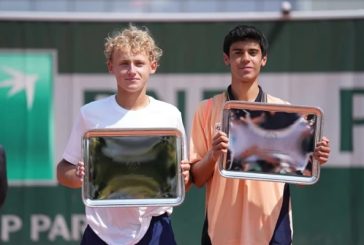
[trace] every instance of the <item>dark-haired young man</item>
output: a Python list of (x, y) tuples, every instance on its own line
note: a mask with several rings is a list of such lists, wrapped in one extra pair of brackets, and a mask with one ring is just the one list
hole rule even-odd
[[(224, 245), (251, 245), (292, 244), (292, 230), (290, 196), (289, 186), (283, 183), (262, 181), (242, 180), (225, 178), (220, 175), (217, 164), (220, 155), (227, 151), (228, 145), (228, 139), (225, 133), (215, 130), (215, 126), (221, 122), (223, 104), (228, 100), (235, 100), (274, 103), (288, 103), (280, 99), (265, 93), (259, 85), (259, 75), (262, 67), (266, 66), (268, 42), (264, 35), (253, 26), (240, 25), (231, 30), (225, 37), (223, 46), (224, 58), (224, 63), (230, 67), (231, 77), (231, 83), (225, 92), (203, 101), (199, 106), (195, 114), (192, 127), (190, 145), (190, 155), (192, 179), (197, 186), (206, 186), (206, 215), (202, 238), (202, 244)], [(330, 150), (328, 138), (323, 137), (316, 146), (313, 156), (322, 164), (328, 160)]]

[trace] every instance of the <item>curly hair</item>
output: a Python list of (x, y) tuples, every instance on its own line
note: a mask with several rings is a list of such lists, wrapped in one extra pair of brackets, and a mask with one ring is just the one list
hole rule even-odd
[(105, 45), (104, 54), (108, 63), (112, 58), (113, 53), (115, 49), (119, 49), (126, 48), (130, 50), (134, 54), (140, 53), (142, 52), (148, 55), (151, 62), (155, 62), (159, 63), (159, 61), (163, 53), (162, 49), (157, 46), (148, 29), (145, 27), (142, 29), (138, 28), (134, 25), (130, 24), (128, 28), (114, 32), (105, 39)]

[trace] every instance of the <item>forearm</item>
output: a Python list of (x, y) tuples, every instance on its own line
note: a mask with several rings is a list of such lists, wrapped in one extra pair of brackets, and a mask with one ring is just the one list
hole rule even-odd
[(193, 182), (196, 186), (201, 187), (211, 178), (214, 172), (215, 168), (216, 161), (213, 157), (212, 151), (210, 151), (199, 161), (191, 164), (191, 170), (192, 178)]
[(82, 182), (78, 176), (77, 177), (76, 172), (77, 166), (70, 163), (63, 159), (63, 160), (58, 163), (57, 168), (57, 179), (60, 184), (67, 187), (72, 188), (79, 188), (82, 186)]

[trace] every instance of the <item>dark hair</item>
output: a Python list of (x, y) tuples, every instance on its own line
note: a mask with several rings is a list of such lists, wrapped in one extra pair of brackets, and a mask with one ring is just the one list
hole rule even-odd
[(245, 25), (240, 25), (238, 26), (237, 26), (233, 29), (225, 36), (223, 46), (223, 52), (227, 55), (229, 55), (229, 51), (232, 44), (239, 41), (252, 40), (258, 42), (260, 46), (262, 53), (263, 57), (267, 55), (268, 47), (268, 41), (263, 33), (261, 32), (253, 26)]

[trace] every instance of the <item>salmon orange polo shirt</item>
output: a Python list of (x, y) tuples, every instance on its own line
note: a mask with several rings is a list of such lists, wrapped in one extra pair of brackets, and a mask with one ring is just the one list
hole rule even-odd
[[(206, 209), (208, 225), (208, 234), (213, 245), (268, 245), (273, 237), (281, 211), (284, 197), (284, 183), (226, 178), (221, 176), (218, 169), (218, 164), (216, 164), (213, 175), (206, 184)], [(225, 93), (221, 93), (207, 100), (202, 101), (195, 114), (192, 127), (190, 143), (190, 159), (192, 164), (196, 163), (204, 157), (210, 149), (215, 131), (215, 125), (221, 124), (223, 107), (226, 100)], [(287, 215), (289, 219), (288, 228), (289, 235), (292, 236), (291, 207), (289, 196), (288, 195), (287, 206)], [(267, 94), (267, 103), (288, 103), (278, 98)]]

